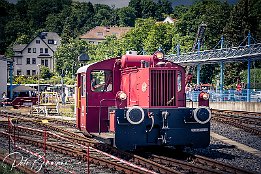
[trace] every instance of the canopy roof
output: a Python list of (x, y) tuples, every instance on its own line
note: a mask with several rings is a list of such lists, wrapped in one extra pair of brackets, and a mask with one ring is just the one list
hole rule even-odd
[(18, 85), (20, 86), (15, 87), (13, 90), (13, 92), (26, 92), (31, 91), (35, 91), (37, 90), (33, 88), (28, 86)]

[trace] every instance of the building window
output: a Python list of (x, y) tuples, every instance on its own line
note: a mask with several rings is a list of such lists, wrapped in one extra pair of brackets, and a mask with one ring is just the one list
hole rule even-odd
[(36, 53), (36, 48), (33, 48), (33, 53)]
[(19, 57), (18, 56), (16, 64), (18, 65), (22, 65), (22, 59), (23, 58)]
[(32, 75), (36, 75), (36, 70), (32, 70)]
[(54, 44), (54, 40), (48, 40), (48, 44)]
[(44, 60), (42, 58), (41, 63), (41, 65), (44, 65)]
[(22, 75), (21, 70), (17, 70), (17, 75), (21, 75), (21, 73)]
[(97, 36), (103, 36), (103, 32), (97, 32)]
[(40, 48), (40, 53), (43, 53), (43, 48)]
[(48, 67), (48, 59), (46, 59), (45, 62), (45, 66)]
[(27, 75), (30, 75), (30, 70), (27, 70)]
[(94, 41), (89, 41), (90, 44), (94, 44)]
[(40, 44), (40, 40), (36, 40), (36, 44)]
[(26, 60), (26, 64), (30, 64), (30, 58), (27, 58)]
[(32, 64), (36, 64), (36, 58), (32, 58)]
[(31, 48), (28, 48), (28, 53), (31, 53)]
[(48, 53), (48, 48), (45, 48), (45, 53)]

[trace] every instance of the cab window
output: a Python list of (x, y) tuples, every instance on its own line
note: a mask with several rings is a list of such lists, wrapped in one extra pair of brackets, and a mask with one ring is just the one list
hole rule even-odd
[(108, 92), (112, 91), (113, 87), (112, 80), (112, 71), (108, 70), (94, 70), (91, 72), (90, 79), (91, 80), (90, 87), (91, 91), (96, 92)]
[(81, 96), (84, 97), (85, 97), (86, 91), (86, 77), (83, 73), (81, 76)]
[(179, 92), (180, 92), (182, 88), (182, 76), (180, 71), (178, 71), (177, 80), (178, 93)]

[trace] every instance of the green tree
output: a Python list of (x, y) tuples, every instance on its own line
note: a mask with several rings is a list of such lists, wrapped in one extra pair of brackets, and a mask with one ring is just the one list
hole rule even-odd
[(95, 16), (94, 14), (94, 19), (95, 25), (108, 26), (114, 25), (114, 23), (112, 23), (116, 21), (112, 20), (114, 16), (114, 13), (112, 9), (107, 5), (99, 4), (95, 4), (94, 6)]
[(49, 68), (44, 66), (41, 66), (40, 71), (40, 76), (41, 78), (47, 80), (45, 79), (50, 79), (53, 75), (53, 73), (51, 73)]
[[(231, 11), (230, 15), (229, 20), (226, 24), (224, 31), (225, 40), (228, 44), (229, 47), (234, 46), (239, 46), (239, 44), (245, 45), (247, 44), (247, 40), (245, 38), (246, 38), (249, 31), (250, 31), (252, 36), (257, 40), (261, 40), (261, 0), (240, 0), (233, 8)], [(232, 63), (226, 64), (226, 69), (229, 69), (229, 71), (225, 73), (225, 84), (229, 84), (236, 83), (237, 77), (239, 77), (243, 70), (248, 68), (247, 67), (247, 62), (234, 62), (236, 63)], [(256, 66), (260, 66), (260, 62), (257, 62)]]
[(119, 18), (119, 25), (124, 27), (125, 26), (129, 26), (133, 27), (135, 23), (135, 18), (136, 18), (135, 14), (135, 10), (131, 7), (124, 7), (119, 9), (118, 9), (117, 13)]
[(138, 18), (143, 18), (156, 17), (157, 4), (152, 0), (130, 0), (129, 5), (129, 7), (132, 7), (135, 11), (135, 16)]
[(148, 19), (137, 19), (135, 22), (135, 26), (132, 30), (128, 32), (122, 40), (122, 42), (127, 50), (131, 50), (142, 51), (144, 48), (144, 40), (147, 38), (148, 34), (148, 33), (155, 24), (156, 21), (154, 19), (150, 18)]
[(226, 25), (224, 29), (224, 33), (225, 37), (230, 43), (230, 45), (238, 46), (244, 39), (247, 35), (249, 31), (251, 32), (252, 36), (254, 36), (256, 40), (261, 40), (261, 0), (240, 0), (233, 8), (231, 11), (229, 20)]
[(171, 50), (172, 46), (172, 38), (173, 38), (175, 33), (174, 26), (173, 24), (165, 23), (160, 23), (158, 24), (154, 24), (151, 28), (149, 32), (147, 33), (147, 37), (144, 41), (144, 48), (149, 54), (153, 54), (158, 48), (164, 49), (165, 53), (167, 53)]
[[(190, 41), (186, 41), (186, 51), (190, 51), (193, 46), (193, 42), (195, 42), (196, 34), (197, 34), (198, 26), (202, 23), (206, 24), (207, 26), (204, 39), (203, 46), (204, 49), (212, 49), (218, 42), (223, 33), (223, 28), (225, 27), (230, 11), (230, 7), (228, 3), (215, 0), (201, 0), (203, 1), (198, 1), (194, 4), (187, 10), (183, 6), (180, 10), (184, 12), (178, 17), (180, 18), (177, 23), (177, 32), (181, 34), (181, 39), (183, 42), (185, 37)], [(204, 65), (201, 69), (201, 81), (204, 83), (211, 83), (212, 80), (216, 75), (215, 67), (219, 65)], [(196, 68), (194, 68), (194, 74), (196, 74)], [(187, 44), (192, 43), (191, 46)]]
[(130, 0), (129, 5), (129, 7), (133, 8), (135, 11), (135, 13), (134, 13), (137, 18), (142, 18), (142, 15), (141, 10), (142, 12), (141, 1), (139, 0)]
[(171, 2), (167, 0), (158, 0), (157, 4), (156, 5), (157, 9), (156, 7), (156, 16), (154, 16), (158, 19), (156, 20), (162, 20), (167, 16), (165, 15), (169, 15), (173, 13), (173, 10)]
[[(69, 5), (71, 4), (71, 0), (26, 0), (28, 5), (27, 14), (32, 23), (32, 27), (35, 28), (34, 26), (37, 26), (37, 28), (43, 28), (45, 27), (44, 24), (48, 15), (51, 14), (56, 14), (60, 12), (63, 8), (65, 5)], [(40, 7), (42, 8), (39, 8)]]
[(56, 60), (56, 70), (60, 75), (63, 71), (68, 73), (64, 75), (72, 76), (80, 66), (80, 62), (78, 62), (78, 56), (82, 53), (87, 53), (91, 55), (91, 51), (89, 51), (89, 47), (90, 47), (88, 43), (82, 40), (76, 39), (70, 39), (68, 43), (64, 43), (59, 46), (56, 51), (54, 56)]
[(10, 42), (6, 42), (6, 41), (8, 37), (5, 33), (5, 28), (6, 22), (7, 24), (10, 19), (11, 13), (10, 15), (11, 9), (12, 9), (14, 5), (9, 4), (8, 2), (4, 0), (0, 0), (0, 32), (1, 30), (0, 35), (0, 54), (3, 54), (5, 52), (5, 48), (10, 44)]

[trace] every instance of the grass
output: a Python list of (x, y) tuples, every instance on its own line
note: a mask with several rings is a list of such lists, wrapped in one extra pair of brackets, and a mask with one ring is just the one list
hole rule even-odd
[(74, 104), (68, 104), (64, 105), (60, 105), (60, 114), (64, 116), (71, 117), (75, 117), (74, 114)]

